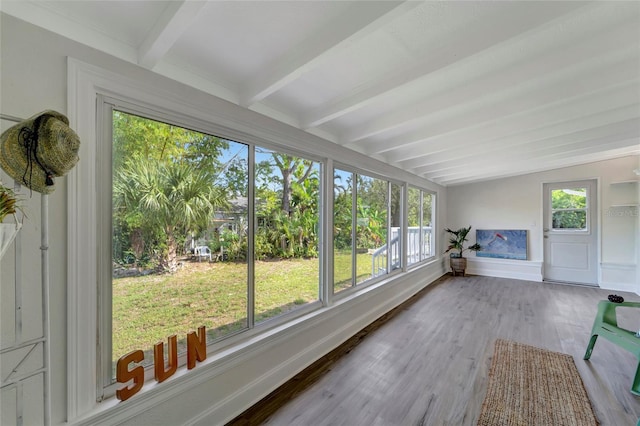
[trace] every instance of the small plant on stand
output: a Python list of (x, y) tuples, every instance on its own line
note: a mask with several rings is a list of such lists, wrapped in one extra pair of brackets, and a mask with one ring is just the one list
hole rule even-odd
[(449, 245), (445, 253), (451, 252), (450, 255), (450, 264), (454, 277), (457, 272), (461, 272), (463, 277), (465, 274), (467, 259), (463, 257), (464, 251), (477, 251), (481, 249), (481, 246), (477, 243), (465, 248), (464, 244), (467, 240), (467, 236), (471, 229), (471, 226), (466, 228), (464, 227), (457, 230), (452, 230), (446, 227), (445, 231), (452, 235), (449, 240)]
[[(22, 224), (17, 220), (16, 212), (21, 210), (19, 204), (19, 200), (12, 189), (5, 187), (0, 181), (0, 258), (2, 257), (17, 234)], [(7, 216), (13, 216), (16, 223), (4, 223), (4, 221)]]
[(6, 187), (0, 182), (0, 223), (4, 221), (5, 217), (11, 215), (15, 215), (17, 210), (19, 210), (18, 204), (18, 200), (15, 193), (10, 189)]

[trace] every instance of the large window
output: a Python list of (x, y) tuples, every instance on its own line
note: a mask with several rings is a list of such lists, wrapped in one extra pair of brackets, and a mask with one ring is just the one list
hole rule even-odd
[[(296, 334), (351, 305), (350, 297), (359, 297), (360, 290), (435, 255), (431, 236), (435, 197), (391, 177), (358, 170), (356, 164), (334, 168), (334, 161), (301, 133), (276, 131), (233, 115), (240, 110), (222, 103), (183, 99), (178, 106), (174, 97), (139, 79), (120, 81), (121, 77), (70, 59), (70, 119), (82, 140), (81, 161), (68, 178), (68, 357), (69, 418), (77, 418), (96, 408), (96, 402), (116, 395), (122, 399), (133, 396), (147, 380), (165, 381), (184, 365), (188, 370), (208, 358), (198, 371), (209, 380), (258, 348), (270, 346), (272, 337), (285, 340), (290, 330)], [(182, 379), (166, 385), (166, 394), (152, 387), (150, 398), (175, 396), (184, 390)], [(345, 150), (343, 161), (359, 160), (357, 155)], [(333, 295), (346, 295), (335, 307)], [(137, 403), (126, 409), (136, 412)]]
[(429, 192), (424, 191), (414, 187), (409, 187), (408, 192), (408, 207), (407, 218), (408, 222), (407, 249), (407, 260), (409, 265), (414, 264), (434, 256), (433, 220), (435, 204), (435, 195)]
[(255, 235), (255, 307), (256, 323), (263, 321), (319, 299), (320, 266), (319, 261), (319, 226), (320, 168), (318, 163), (310, 160), (269, 150), (256, 149), (256, 165), (255, 169), (256, 195), (255, 217), (260, 224)]
[(356, 284), (362, 283), (370, 279), (387, 273), (387, 237), (388, 197), (389, 185), (387, 181), (362, 175), (356, 175), (357, 186), (356, 191), (357, 218), (356, 223), (356, 253), (361, 256), (356, 256), (356, 270), (361, 271), (366, 271), (365, 265), (372, 268), (368, 271), (357, 275)]
[(247, 327), (248, 293), (247, 242), (248, 146), (243, 144), (118, 110), (113, 110), (112, 182), (112, 324), (111, 341), (113, 361), (133, 350), (142, 349), (145, 354), (143, 365), (153, 364), (153, 345), (175, 334), (179, 353), (185, 352), (187, 334), (205, 325), (207, 331), (207, 341), (210, 342)]
[(143, 366), (156, 364), (154, 346), (160, 341), (163, 358), (171, 359), (173, 350), (180, 358), (187, 348), (187, 335), (205, 326), (207, 345), (317, 301), (320, 297), (320, 255), (319, 250), (320, 164), (315, 161), (234, 141), (148, 117), (141, 113), (115, 107), (111, 109), (112, 195), (110, 271), (102, 280), (105, 294), (111, 294), (111, 316), (104, 321), (104, 384), (108, 386), (116, 377), (116, 361), (130, 352), (141, 350), (144, 358), (136, 362)]
[(334, 171), (334, 186), (333, 191), (334, 195), (333, 212), (333, 237), (334, 255), (333, 253), (334, 277), (333, 292), (337, 293), (352, 286), (354, 279), (355, 263), (353, 239), (355, 215), (355, 204), (353, 184), (354, 180), (354, 173), (336, 169)]
[(376, 278), (387, 274), (391, 271), (401, 269), (403, 264), (402, 247), (403, 234), (402, 229), (402, 185), (390, 181), (336, 168), (334, 172), (333, 207), (334, 276), (333, 291), (337, 293), (345, 289), (362, 284)]

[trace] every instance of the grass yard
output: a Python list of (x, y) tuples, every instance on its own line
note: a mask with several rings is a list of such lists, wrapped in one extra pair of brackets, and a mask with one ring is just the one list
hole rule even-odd
[[(207, 340), (212, 340), (247, 327), (247, 265), (234, 263), (186, 262), (184, 267), (174, 274), (154, 275), (114, 279), (112, 284), (113, 298), (113, 352), (114, 360), (135, 349), (140, 349), (150, 354), (154, 344), (161, 341), (166, 342), (167, 337), (176, 333), (180, 347), (184, 346), (185, 335), (203, 325), (207, 327)], [(319, 294), (319, 259), (292, 259), (294, 260), (255, 261), (255, 322), (259, 323), (269, 318), (285, 313), (305, 304), (318, 300)], [(333, 288), (336, 292), (350, 285), (351, 259), (348, 253), (335, 256), (336, 280), (342, 281)], [(358, 257), (358, 282), (371, 273), (371, 256), (361, 253)], [(153, 363), (151, 355), (145, 355), (145, 364)]]

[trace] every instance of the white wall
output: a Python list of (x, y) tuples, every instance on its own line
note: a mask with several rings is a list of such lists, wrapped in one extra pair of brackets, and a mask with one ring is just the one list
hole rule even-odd
[[(189, 372), (183, 371), (161, 385), (149, 384), (136, 396), (121, 404), (112, 399), (96, 405), (91, 413), (80, 413), (73, 423), (98, 424), (132, 423), (139, 424), (175, 424), (186, 423), (219, 424), (235, 416), (322, 355), (444, 273), (444, 263), (440, 258), (428, 267), (417, 269), (386, 285), (369, 287), (361, 297), (343, 300), (333, 308), (317, 311), (299, 321), (294, 329), (283, 332), (276, 330), (259, 342), (244, 344), (252, 350), (210, 354), (204, 364)], [(67, 56), (73, 57), (87, 63), (154, 85), (180, 99), (214, 106), (227, 115), (237, 115), (277, 134), (287, 132), (301, 143), (297, 149), (322, 151), (322, 141), (297, 130), (151, 73), (144, 69), (82, 46), (1, 13), (0, 90), (0, 112), (25, 118), (48, 108), (67, 113)], [(67, 208), (67, 179), (57, 179), (55, 192), (49, 197), (50, 226), (51, 366), (51, 419), (53, 424), (65, 423), (68, 411), (67, 384), (67, 279), (67, 233), (69, 212)], [(38, 254), (40, 232), (37, 198), (40, 194), (34, 193), (34, 215), (29, 215), (22, 234), (24, 262), (16, 268), (10, 256), (2, 261), (2, 338), (14, 325), (9, 319), (16, 307), (13, 303), (13, 279), (5, 279), (28, 270), (29, 284), (23, 290), (28, 309), (23, 314), (24, 324), (36, 324), (34, 334), (39, 334), (41, 290), (37, 283), (39, 267)], [(446, 197), (443, 188), (355, 153), (347, 153), (339, 158), (356, 166), (385, 174), (391, 173), (414, 184), (437, 192), (437, 202), (442, 208), (436, 223), (445, 224)], [(28, 419), (42, 419), (42, 385), (40, 381), (26, 390), (22, 404)], [(2, 391), (2, 423), (12, 424), (9, 411), (16, 411), (13, 395)], [(324, 152), (332, 152), (333, 144), (326, 144)], [(3, 130), (12, 123), (2, 122)], [(34, 420), (26, 423), (38, 424), (42, 422)], [(91, 253), (96, 247), (85, 247)]]
[(598, 214), (600, 237), (600, 263), (601, 275), (599, 284), (604, 288), (640, 293), (640, 285), (637, 273), (638, 266), (640, 233), (638, 207), (611, 207), (617, 204), (633, 201), (638, 202), (638, 184), (611, 185), (615, 182), (638, 179), (632, 171), (640, 166), (640, 156), (631, 156), (621, 158), (515, 177), (447, 188), (448, 200), (448, 225), (454, 228), (471, 225), (476, 229), (525, 229), (529, 231), (529, 262), (487, 260), (470, 255), (470, 273), (505, 267), (513, 269), (512, 275), (527, 268), (530, 278), (534, 278), (531, 267), (539, 271), (538, 278), (542, 278), (540, 269), (543, 259), (542, 210), (542, 193), (543, 183), (588, 179), (598, 179)]

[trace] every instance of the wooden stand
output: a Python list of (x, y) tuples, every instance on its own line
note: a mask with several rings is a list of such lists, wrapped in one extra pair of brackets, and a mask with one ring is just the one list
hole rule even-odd
[(463, 257), (458, 258), (452, 257), (450, 259), (450, 265), (452, 270), (453, 276), (456, 276), (456, 273), (461, 273), (463, 277), (465, 276), (465, 272), (467, 264), (467, 259)]

